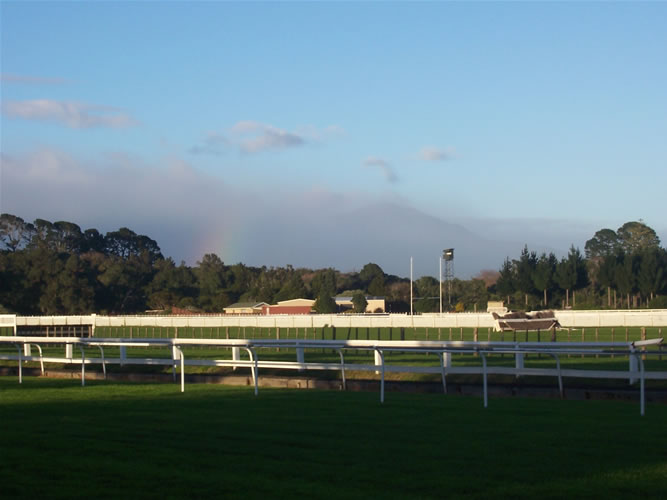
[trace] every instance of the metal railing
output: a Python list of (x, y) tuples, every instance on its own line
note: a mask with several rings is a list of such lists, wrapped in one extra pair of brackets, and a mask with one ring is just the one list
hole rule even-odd
[[(643, 356), (663, 353), (645, 349), (650, 346), (661, 346), (663, 338), (632, 342), (555, 343), (521, 342), (419, 341), (333, 340), (210, 339), (186, 338), (160, 339), (128, 339), (106, 338), (0, 336), (0, 345), (14, 345), (17, 350), (17, 355), (0, 353), (0, 359), (18, 361), (19, 383), (22, 383), (22, 366), (25, 361), (39, 361), (43, 375), (45, 362), (81, 365), (81, 384), (85, 386), (85, 366), (100, 363), (106, 379), (106, 364), (126, 364), (171, 366), (176, 380), (176, 368), (179, 367), (181, 392), (185, 391), (185, 366), (217, 366), (246, 367), (251, 369), (255, 395), (259, 392), (259, 368), (273, 368), (295, 370), (336, 370), (342, 373), (342, 389), (346, 388), (346, 370), (371, 371), (380, 374), (380, 401), (385, 402), (385, 372), (432, 373), (441, 375), (443, 390), (447, 394), (447, 374), (482, 374), (484, 407), (488, 406), (488, 374), (523, 376), (555, 376), (558, 380), (560, 396), (563, 397), (563, 377), (609, 378), (628, 379), (630, 383), (640, 382), (640, 415), (645, 414), (645, 379), (667, 379), (667, 371), (645, 371)], [(601, 356), (625, 355), (630, 358), (628, 371), (619, 370), (562, 369), (559, 358), (564, 355)], [(386, 363), (385, 353), (435, 353), (438, 357), (438, 366), (424, 366), (412, 364), (392, 365)], [(228, 348), (232, 350), (232, 359), (203, 359), (194, 355), (186, 360), (183, 348), (193, 346)], [(138, 357), (127, 358), (127, 348), (163, 347), (171, 349), (171, 358)], [(260, 349), (282, 349), (287, 348), (296, 350), (296, 361), (260, 360)], [(326, 349), (338, 352), (340, 362), (305, 362), (305, 350)], [(553, 357), (557, 368), (525, 368), (524, 359), (527, 354), (538, 354)], [(452, 357), (456, 354), (476, 355), (482, 360), (482, 366), (452, 367)], [(374, 364), (346, 363), (345, 352), (374, 352)], [(488, 356), (514, 355), (514, 367), (488, 366)], [(64, 357), (43, 356), (42, 345), (65, 346), (66, 352)], [(110, 347), (119, 348), (119, 358), (106, 358), (104, 349)], [(100, 349), (100, 358), (86, 358), (85, 347)], [(74, 358), (72, 350), (75, 345), (81, 351), (81, 358)], [(33, 345), (39, 350), (39, 356), (32, 356), (30, 349)], [(240, 349), (248, 353), (248, 361), (240, 358)]]

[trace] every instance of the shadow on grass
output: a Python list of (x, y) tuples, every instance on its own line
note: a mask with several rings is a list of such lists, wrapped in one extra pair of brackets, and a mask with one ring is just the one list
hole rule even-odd
[(667, 462), (664, 423), (667, 419), (667, 405), (652, 405), (644, 418), (638, 417), (636, 405), (618, 402), (493, 399), (486, 411), (478, 398), (420, 394), (390, 393), (382, 406), (374, 393), (262, 389), (256, 398), (251, 388), (190, 384), (182, 395), (177, 385), (89, 382), (82, 388), (75, 381), (27, 378), (21, 388), (14, 377), (0, 378), (0, 478), (5, 498), (97, 496), (106, 497), (178, 498), (208, 496), (238, 498), (270, 498), (306, 495), (311, 498), (402, 498), (597, 497), (626, 498), (636, 496), (659, 498), (667, 497)]

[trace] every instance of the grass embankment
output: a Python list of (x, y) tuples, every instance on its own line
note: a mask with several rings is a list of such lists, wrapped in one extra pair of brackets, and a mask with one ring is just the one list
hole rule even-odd
[(485, 410), (478, 398), (391, 392), (383, 406), (377, 402), (377, 394), (262, 389), (256, 398), (251, 389), (189, 384), (182, 395), (176, 385), (142, 385), (90, 382), (84, 389), (70, 381), (27, 378), (21, 387), (13, 376), (0, 379), (0, 481), (4, 498), (296, 498), (506, 498), (667, 498), (667, 452), (667, 405), (648, 405), (646, 417), (639, 417), (636, 403), (604, 401), (562, 401), (531, 399), (493, 399)]

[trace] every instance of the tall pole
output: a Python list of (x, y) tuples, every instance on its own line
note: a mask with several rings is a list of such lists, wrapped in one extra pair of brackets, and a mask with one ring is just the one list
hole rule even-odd
[(413, 257), (411, 257), (410, 260), (410, 314), (412, 317), (413, 313)]
[(443, 301), (442, 296), (443, 291), (442, 288), (442, 257), (439, 257), (439, 297), (440, 311), (440, 315), (442, 315), (442, 305)]

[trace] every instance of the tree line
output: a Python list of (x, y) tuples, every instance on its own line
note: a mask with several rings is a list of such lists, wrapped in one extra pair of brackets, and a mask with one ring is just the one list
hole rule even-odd
[[(126, 227), (103, 234), (95, 229), (82, 230), (78, 225), (65, 221), (51, 222), (43, 219), (27, 222), (15, 215), (0, 214), (0, 311), (21, 314), (133, 314), (177, 308), (197, 312), (221, 312), (224, 307), (239, 301), (273, 303), (294, 298), (315, 298), (317, 312), (330, 313), (337, 311), (333, 296), (340, 295), (352, 296), (356, 311), (365, 309), (365, 296), (383, 296), (389, 312), (410, 312), (411, 280), (387, 274), (377, 264), (368, 263), (358, 271), (344, 273), (334, 269), (313, 269), (286, 267), (253, 267), (240, 263), (227, 265), (215, 253), (206, 254), (193, 267), (164, 257), (157, 242)], [(617, 231), (601, 230), (585, 245), (586, 257), (573, 247), (567, 257), (559, 260), (552, 254), (538, 256), (525, 247), (518, 259), (506, 259), (499, 272), (487, 271), (470, 280), (454, 279), (443, 293), (443, 310), (469, 311), (485, 309), (488, 300), (506, 300), (513, 309), (568, 306), (581, 307), (617, 307), (622, 303), (635, 307), (658, 303), (666, 292), (667, 258), (653, 230), (639, 222), (626, 224)], [(440, 308), (440, 281), (425, 275), (412, 283), (413, 310), (417, 313), (438, 312)]]
[(655, 231), (640, 220), (626, 223), (617, 230), (601, 229), (585, 243), (585, 256), (576, 247), (571, 247), (567, 256), (559, 260), (553, 253), (538, 255), (525, 246), (518, 259), (507, 258), (501, 268), (493, 291), (515, 308), (559, 308), (563, 307), (584, 308), (629, 308), (646, 307), (663, 308), (667, 306), (667, 251), (660, 247), (660, 241)]

